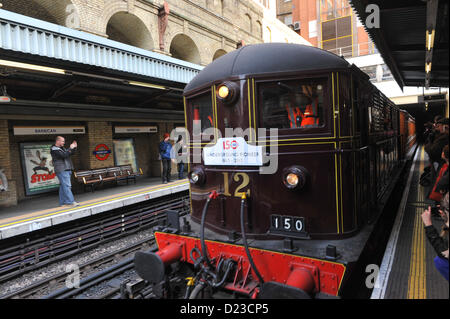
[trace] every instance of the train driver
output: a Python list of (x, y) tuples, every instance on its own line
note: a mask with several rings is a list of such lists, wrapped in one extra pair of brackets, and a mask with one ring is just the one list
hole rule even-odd
[(288, 104), (286, 104), (286, 111), (287, 111), (290, 124), (290, 128), (297, 128), (301, 127), (302, 120), (303, 118), (303, 114), (300, 109), (299, 107), (292, 107)]
[[(203, 123), (202, 124), (202, 129), (208, 128), (209, 127), (213, 127), (213, 120), (211, 115), (210, 114), (206, 116), (207, 120), (206, 123), (209, 123), (209, 126), (208, 126)], [(194, 119), (195, 121), (202, 120), (202, 117), (201, 117), (199, 108), (195, 107), (197, 108), (194, 108)]]
[(319, 125), (318, 106), (318, 98), (317, 96), (313, 97), (312, 87), (310, 86), (303, 85), (302, 88), (303, 92), (306, 96), (310, 97), (310, 103), (307, 105), (303, 114), (303, 118), (301, 123), (301, 127), (316, 127)]

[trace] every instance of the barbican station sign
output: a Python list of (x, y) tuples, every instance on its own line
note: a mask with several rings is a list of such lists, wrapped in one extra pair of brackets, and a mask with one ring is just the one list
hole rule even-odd
[(14, 135), (51, 135), (74, 134), (85, 134), (85, 126), (77, 126), (73, 127), (65, 126), (42, 126), (38, 127), (24, 126), (14, 126)]
[(115, 133), (157, 133), (157, 130), (158, 132), (157, 126), (115, 126)]
[(107, 145), (105, 144), (98, 144), (93, 152), (93, 153), (98, 160), (102, 161), (107, 160), (111, 152), (111, 151)]

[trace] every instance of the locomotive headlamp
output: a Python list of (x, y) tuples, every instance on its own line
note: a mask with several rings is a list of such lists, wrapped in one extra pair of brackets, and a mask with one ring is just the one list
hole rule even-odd
[(226, 104), (230, 104), (234, 103), (239, 95), (239, 87), (237, 83), (229, 81), (227, 81), (221, 84), (220, 84), (217, 90), (217, 97), (221, 102)]
[(218, 94), (220, 98), (225, 99), (227, 98), (230, 92), (229, 93), (229, 88), (225, 85), (223, 85), (219, 87)]
[(294, 187), (298, 185), (299, 179), (297, 175), (293, 173), (289, 173), (286, 177), (286, 183)]
[(308, 176), (309, 175), (307, 171), (304, 167), (295, 165), (297, 166), (291, 166), (283, 170), (282, 179), (283, 177), (283, 184), (289, 189), (299, 189), (303, 188), (306, 184)]
[(197, 173), (193, 172), (192, 174), (191, 172), (191, 180), (195, 183), (197, 183), (199, 179), (199, 177)]
[(196, 168), (188, 174), (190, 182), (193, 184), (201, 185), (202, 184), (205, 182), (205, 178), (206, 176), (204, 170), (200, 167), (198, 167)]

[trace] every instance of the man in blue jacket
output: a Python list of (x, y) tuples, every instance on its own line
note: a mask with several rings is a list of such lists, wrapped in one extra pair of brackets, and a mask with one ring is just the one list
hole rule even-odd
[(171, 163), (172, 145), (169, 140), (171, 136), (167, 133), (165, 133), (163, 137), (163, 141), (159, 143), (159, 149), (160, 155), (162, 162), (163, 168), (162, 179), (162, 183), (166, 183), (171, 182), (170, 175), (171, 177)]
[(64, 148), (65, 141), (64, 137), (58, 136), (55, 141), (55, 144), (51, 148), (51, 154), (55, 171), (60, 183), (59, 196), (59, 202), (60, 206), (64, 206), (68, 205), (73, 206), (77, 206), (79, 205), (74, 199), (71, 189), (71, 174), (74, 167), (70, 157), (75, 151), (77, 147), (77, 141), (72, 142), (69, 149)]

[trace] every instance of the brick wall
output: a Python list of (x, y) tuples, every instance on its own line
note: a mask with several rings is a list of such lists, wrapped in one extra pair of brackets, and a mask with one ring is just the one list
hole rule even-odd
[[(82, 154), (85, 159), (88, 158), (88, 169), (92, 169), (108, 167), (114, 166), (113, 148), (112, 127), (111, 122), (88, 122), (87, 127), (88, 149), (83, 144), (78, 146), (83, 149)], [(93, 153), (97, 145), (102, 144), (106, 144), (111, 151), (110, 156), (105, 160), (98, 160)]]
[[(25, 143), (45, 141), (54, 142), (56, 135), (13, 136), (13, 126), (42, 126), (46, 125), (63, 126), (72, 126), (81, 125), (86, 127), (86, 134), (72, 135), (64, 135), (67, 148), (75, 139), (79, 145), (77, 151), (72, 157), (75, 170), (92, 169), (114, 166), (114, 150), (113, 139), (128, 138), (134, 139), (138, 168), (142, 168), (144, 176), (161, 176), (162, 167), (159, 158), (159, 144), (165, 132), (171, 133), (174, 123), (158, 123), (158, 133), (140, 134), (113, 134), (113, 123), (104, 121), (88, 122), (38, 121), (28, 121), (0, 120), (0, 168), (3, 168), (8, 179), (9, 191), (0, 193), (0, 206), (14, 206), (18, 201), (31, 197), (26, 196), (20, 150), (20, 144)], [(99, 161), (92, 152), (98, 144), (106, 144), (112, 152), (106, 161)], [(83, 190), (83, 186), (72, 179), (72, 188), (75, 195)], [(172, 174), (177, 172), (176, 164), (172, 164)], [(42, 196), (38, 194), (34, 197)], [(133, 123), (126, 124), (133, 125)]]
[[(11, 161), (12, 173), (14, 177), (16, 184), (17, 197), (19, 201), (30, 197), (25, 194), (24, 176), (23, 175), (22, 160), (20, 152), (20, 143), (24, 143), (44, 141), (54, 142), (55, 135), (47, 135), (25, 136), (13, 136), (11, 132), (10, 137), (10, 145)], [(79, 152), (76, 152), (72, 157), (72, 161), (75, 168), (80, 167), (81, 165), (81, 157)], [(69, 146), (72, 140), (79, 140), (81, 135), (64, 135), (67, 145), (66, 143), (65, 147)], [(38, 194), (33, 196), (39, 196)]]
[[(62, 25), (127, 43), (146, 49), (152, 49), (159, 52), (158, 9), (163, 4), (164, 0), (147, 1), (143, 0), (45, 0), (2, 0), (3, 8), (18, 13), (46, 21)], [(170, 10), (169, 22), (165, 34), (164, 47), (164, 54), (171, 55), (170, 49), (172, 41), (176, 35), (182, 34), (190, 38), (193, 44), (200, 52), (200, 64), (205, 65), (211, 62), (216, 51), (222, 49), (228, 52), (235, 50), (237, 41), (243, 40), (247, 44), (259, 43), (263, 41), (261, 33), (256, 30), (264, 15), (262, 6), (249, 0), (224, 0), (222, 5), (222, 0), (203, 0), (199, 1), (177, 0), (167, 0)], [(248, 16), (251, 20), (251, 30)]]
[(0, 207), (12, 206), (17, 204), (17, 200), (16, 185), (15, 181), (13, 180), (11, 156), (10, 149), (9, 141), (8, 122), (7, 120), (0, 120), (0, 169), (3, 169), (3, 172), (7, 178), (8, 182), (8, 191), (4, 192), (0, 192)]

